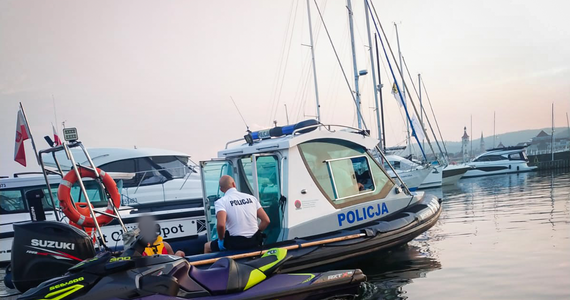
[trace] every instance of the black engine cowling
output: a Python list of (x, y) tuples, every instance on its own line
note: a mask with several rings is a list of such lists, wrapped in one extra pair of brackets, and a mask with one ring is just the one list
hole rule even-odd
[(52, 221), (39, 221), (13, 224), (14, 230), (14, 238), (12, 246), (12, 255), (11, 259), (12, 271), (12, 280), (15, 286), (19, 291), (23, 292), (39, 284), (44, 281), (64, 274), (72, 266), (88, 258), (95, 256), (95, 251), (92, 240), (86, 233), (74, 227), (64, 223)]

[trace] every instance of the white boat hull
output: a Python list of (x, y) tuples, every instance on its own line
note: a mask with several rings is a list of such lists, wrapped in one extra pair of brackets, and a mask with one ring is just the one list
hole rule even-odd
[(464, 177), (465, 173), (469, 171), (471, 168), (471, 166), (463, 164), (459, 165), (449, 165), (444, 168), (442, 173), (443, 175), (442, 184), (443, 186), (456, 184), (460, 179)]
[(495, 162), (473, 162), (469, 164), (474, 168), (466, 172), (463, 178), (464, 178), (493, 175), (515, 173), (532, 171), (536, 170), (536, 167), (529, 167), (525, 161), (497, 161)]
[[(401, 170), (397, 172), (399, 176), (404, 182), (410, 191), (418, 190), (417, 189), (431, 172), (432, 168), (419, 168), (412, 170)], [(391, 170), (388, 172), (392, 178), (397, 179), (397, 178)]]
[[(188, 208), (186, 209), (167, 210), (143, 214), (151, 214), (157, 219), (157, 223), (161, 229), (161, 235), (166, 241), (174, 239), (178, 240), (183, 239), (189, 239), (206, 234), (205, 219), (203, 212), (203, 208)], [(8, 224), (2, 224), (1, 231), (3, 238), (0, 239), (0, 263), (6, 263), (11, 261), (11, 251), (14, 233), (12, 223)], [(101, 228), (106, 244), (112, 249), (123, 246), (122, 238), (123, 230), (119, 224), (103, 226)], [(137, 227), (138, 218), (141, 214), (136, 213), (131, 214), (132, 209), (120, 210), (120, 213), (127, 230)], [(56, 221), (53, 212), (46, 212), (46, 219), (49, 221)], [(13, 223), (29, 222), (29, 220), (23, 219)], [(68, 223), (67, 219), (61, 222)]]
[(443, 166), (434, 166), (433, 169), (427, 176), (418, 188), (421, 189), (440, 187), (442, 186), (443, 170)]

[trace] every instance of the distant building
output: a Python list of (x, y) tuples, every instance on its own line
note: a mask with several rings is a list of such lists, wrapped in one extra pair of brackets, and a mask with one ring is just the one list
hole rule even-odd
[(485, 144), (483, 134), (483, 132), (481, 132), (480, 145), (480, 153), (481, 153), (485, 152), (486, 148), (485, 150)]
[(497, 144), (497, 147), (495, 148), (505, 148), (505, 147), (502, 143), (501, 141), (498, 146)]
[(566, 151), (570, 150), (570, 136), (564, 136), (554, 139), (554, 147), (552, 147), (552, 136), (542, 130), (536, 137), (532, 138), (527, 149), (527, 154), (531, 155), (544, 154), (551, 153), (552, 151), (557, 152)]
[(468, 162), (470, 158), (469, 155), (468, 149), (469, 141), (469, 136), (466, 132), (466, 127), (464, 127), (464, 134), (462, 137), (462, 148), (463, 158), (463, 162)]

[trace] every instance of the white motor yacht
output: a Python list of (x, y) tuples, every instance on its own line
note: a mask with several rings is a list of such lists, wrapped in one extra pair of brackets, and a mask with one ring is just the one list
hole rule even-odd
[(528, 166), (528, 158), (525, 151), (525, 146), (512, 146), (514, 147), (493, 148), (478, 156), (469, 163), (468, 164), (473, 168), (467, 171), (463, 177), (471, 177), (501, 174), (524, 172), (536, 170), (536, 167), (532, 167)]
[[(201, 176), (198, 165), (191, 161), (189, 155), (179, 152), (160, 149), (93, 148), (88, 151), (95, 165), (108, 173), (121, 187), (121, 204), (119, 211), (127, 228), (134, 226), (142, 213), (154, 215), (163, 232), (163, 237), (172, 244), (182, 240), (201, 236), (205, 238), (206, 229), (203, 206)], [(47, 220), (56, 220), (68, 222), (59, 209), (57, 190), (62, 177), (58, 175), (47, 175), (54, 203), (52, 204), (44, 176), (38, 175), (29, 175), (23, 176), (16, 174), (11, 178), (0, 178), (0, 264), (10, 262), (12, 242), (14, 234), (12, 224), (30, 221), (30, 208), (26, 200), (26, 193), (42, 188), (44, 196), (42, 202)], [(88, 196), (96, 211), (104, 211), (107, 204), (107, 197), (102, 197), (97, 181), (86, 179), (84, 183)], [(122, 228), (115, 220), (110, 224), (101, 228), (107, 243), (111, 246), (122, 246)], [(62, 151), (56, 153), (57, 161), (64, 172), (71, 170), (71, 164)], [(78, 164), (85, 166), (89, 165), (85, 156), (80, 149), (72, 148), (71, 152)], [(71, 195), (75, 202), (83, 202), (84, 198), (77, 184), (71, 190)], [(44, 166), (57, 170), (56, 160), (50, 155), (44, 155)]]

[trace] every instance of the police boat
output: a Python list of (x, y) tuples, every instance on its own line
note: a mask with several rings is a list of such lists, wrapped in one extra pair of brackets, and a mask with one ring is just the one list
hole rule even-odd
[(358, 269), (331, 271), (321, 273), (277, 274), (282, 265), (291, 257), (287, 255), (287, 250), (278, 248), (269, 250), (261, 258), (241, 264), (230, 258), (222, 258), (205, 270), (194, 267), (181, 257), (168, 255), (141, 256), (143, 251), (153, 239), (144, 238), (145, 234), (140, 234), (132, 241), (126, 243), (126, 250), (119, 256), (114, 256), (109, 252), (102, 252), (71, 267), (64, 275), (46, 281), (20, 295), (18, 300), (47, 299), (143, 299), (147, 300), (170, 299), (321, 299), (331, 297), (354, 297), (359, 291), (360, 283), (366, 281), (366, 276)]
[(240, 260), (258, 256), (273, 247), (285, 247), (292, 257), (283, 264), (283, 271), (287, 272), (307, 269), (358, 257), (371, 252), (380, 251), (405, 244), (436, 224), (442, 210), (440, 198), (421, 192), (411, 192), (400, 178), (392, 179), (370, 153), (377, 148), (378, 140), (369, 136), (368, 132), (356, 128), (338, 125), (324, 125), (314, 120), (307, 120), (297, 124), (248, 133), (244, 138), (228, 142), (217, 158), (200, 162), (201, 168), (208, 236), (210, 241), (217, 239), (215, 210), (214, 204), (222, 195), (218, 185), (219, 178), (224, 174), (234, 177), (238, 191), (253, 195), (259, 199), (271, 222), (264, 232), (265, 238), (263, 248), (247, 251), (225, 251), (187, 257), (191, 264), (198, 266), (208, 266), (224, 255)]

